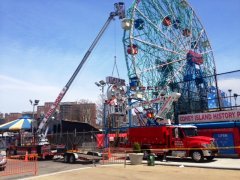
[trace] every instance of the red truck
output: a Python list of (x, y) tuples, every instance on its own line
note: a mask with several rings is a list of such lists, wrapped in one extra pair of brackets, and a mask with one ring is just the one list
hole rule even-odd
[(209, 161), (213, 160), (215, 156), (216, 156), (218, 152), (217, 145), (214, 139), (209, 137), (203, 136), (197, 136), (197, 130), (196, 126), (188, 125), (163, 125), (161, 126), (153, 126), (143, 127), (129, 128), (128, 133), (128, 139), (127, 146), (131, 147), (135, 142), (139, 143), (143, 152), (148, 153), (153, 153), (159, 157), (163, 158), (164, 155), (184, 158), (185, 157), (190, 157), (196, 162), (201, 162), (205, 158)]

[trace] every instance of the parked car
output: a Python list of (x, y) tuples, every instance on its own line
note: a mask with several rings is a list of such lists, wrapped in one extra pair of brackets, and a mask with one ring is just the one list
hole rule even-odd
[(0, 139), (0, 171), (6, 170), (5, 169), (7, 163), (6, 152), (6, 144), (4, 140)]

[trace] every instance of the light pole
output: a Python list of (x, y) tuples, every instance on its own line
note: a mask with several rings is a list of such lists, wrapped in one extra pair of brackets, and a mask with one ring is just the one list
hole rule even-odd
[(237, 110), (237, 102), (236, 102), (238, 95), (239, 94), (235, 93), (233, 95), (234, 97), (235, 103), (235, 107)]
[(231, 96), (232, 89), (228, 89), (228, 91), (230, 95), (230, 106), (232, 110)]
[(98, 81), (100, 82), (95, 82), (96, 85), (101, 88), (101, 92), (103, 96), (104, 93), (104, 88), (106, 84), (106, 82), (102, 80)]
[(39, 100), (33, 100), (35, 101), (29, 100), (32, 106), (33, 106), (32, 117), (32, 124), (31, 122), (32, 126), (32, 134), (34, 134), (33, 120), (34, 121), (35, 120), (34, 117), (34, 109), (37, 104), (38, 106)]
[(106, 125), (104, 123), (103, 125), (104, 121), (105, 108), (104, 95), (104, 87), (106, 86), (106, 82), (103, 80), (98, 81), (100, 82), (95, 82), (95, 86), (96, 85), (101, 88), (101, 100), (102, 106), (101, 107), (103, 108), (101, 108), (103, 112), (102, 113), (103, 115), (102, 120), (102, 127)]

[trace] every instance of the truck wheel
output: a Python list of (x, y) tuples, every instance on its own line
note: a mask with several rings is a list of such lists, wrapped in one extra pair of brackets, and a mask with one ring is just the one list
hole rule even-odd
[(216, 157), (214, 156), (208, 156), (206, 157), (207, 161), (211, 161)]
[(202, 160), (204, 159), (202, 151), (193, 151), (191, 155), (193, 161), (198, 162), (204, 161)]
[(69, 160), (70, 163), (75, 163), (76, 160), (74, 155), (72, 155), (74, 154), (70, 155)]
[(64, 161), (65, 163), (69, 163), (69, 156), (70, 155), (66, 154), (64, 156)]

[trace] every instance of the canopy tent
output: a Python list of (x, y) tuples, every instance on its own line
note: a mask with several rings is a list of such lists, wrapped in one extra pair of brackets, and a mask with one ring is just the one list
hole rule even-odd
[(29, 116), (24, 116), (20, 118), (10, 122), (0, 125), (0, 131), (15, 131), (24, 130), (28, 130), (32, 128), (32, 118), (31, 120)]

